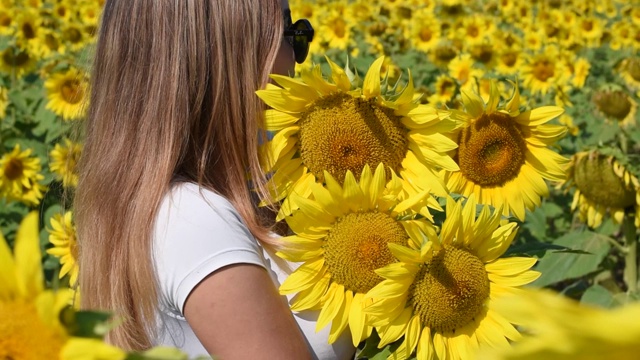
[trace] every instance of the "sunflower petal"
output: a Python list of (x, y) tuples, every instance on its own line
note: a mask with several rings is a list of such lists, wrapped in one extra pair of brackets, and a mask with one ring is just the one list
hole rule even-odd
[(381, 92), (380, 71), (385, 58), (382, 56), (375, 60), (370, 67), (365, 76), (363, 84), (363, 94), (365, 98), (373, 98), (379, 96)]
[(17, 232), (14, 250), (16, 274), (18, 278), (18, 283), (23, 295), (29, 298), (34, 297), (43, 291), (44, 287), (44, 279), (41, 262), (42, 261), (40, 248), (38, 222), (38, 212), (34, 211), (28, 214), (22, 221)]

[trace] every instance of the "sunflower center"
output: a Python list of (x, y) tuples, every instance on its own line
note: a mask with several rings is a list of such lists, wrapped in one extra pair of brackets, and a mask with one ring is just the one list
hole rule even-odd
[(591, 155), (579, 158), (576, 162), (574, 170), (574, 181), (576, 186), (585, 197), (597, 204), (613, 208), (625, 208), (633, 205), (635, 201), (635, 192), (624, 184), (623, 180), (614, 172), (612, 165), (612, 160), (602, 155), (591, 154)]
[(445, 45), (438, 46), (435, 50), (435, 56), (438, 61), (447, 63), (451, 60), (455, 58), (457, 55), (457, 51), (453, 46), (448, 44), (443, 44)]
[(494, 53), (493, 50), (493, 45), (485, 44), (480, 44), (482, 45), (474, 46), (472, 49), (472, 56), (477, 60), (482, 63), (486, 64), (490, 62), (493, 58)]
[(346, 34), (346, 25), (345, 21), (341, 18), (337, 18), (333, 23), (332, 29), (336, 37), (340, 38), (344, 38)]
[(365, 212), (363, 213), (352, 213), (341, 217), (330, 231), (323, 247), (325, 251), (325, 263), (335, 282), (344, 285), (346, 289), (359, 293), (366, 293), (383, 279), (373, 271), (396, 261), (389, 249), (387, 243), (406, 245), (408, 237), (402, 226), (386, 214), (375, 212)]
[(400, 121), (401, 117), (395, 116), (393, 110), (377, 105), (373, 99), (365, 100), (342, 93), (328, 96), (319, 100), (303, 113), (300, 120), (300, 155), (304, 163), (318, 179), (324, 179), (323, 170), (328, 171), (333, 177), (342, 182), (348, 169), (354, 174), (360, 174), (365, 165), (375, 168), (381, 162), (395, 170), (399, 169), (409, 147), (406, 132)]
[(555, 67), (554, 63), (546, 59), (537, 61), (534, 65), (532, 73), (535, 78), (541, 81), (545, 81), (551, 77), (553, 77), (555, 73)]
[(620, 91), (603, 91), (595, 94), (593, 100), (599, 110), (606, 115), (614, 118), (618, 120), (623, 120), (631, 111), (632, 104), (624, 92)]
[(22, 33), (23, 33), (25, 38), (27, 39), (31, 39), (35, 38), (36, 34), (35, 35), (35, 30), (32, 26), (32, 25), (28, 23), (24, 23), (22, 26)]
[(422, 324), (438, 332), (454, 331), (464, 326), (474, 319), (482, 310), (490, 292), (488, 276), (483, 263), (479, 258), (466, 250), (453, 247), (446, 247), (441, 250), (433, 257), (431, 261), (425, 264), (417, 275), (409, 291), (408, 299), (413, 308), (415, 313), (419, 315)]
[(476, 37), (481, 33), (476, 25), (469, 25), (467, 28), (467, 34), (468, 36), (474, 38)]
[(458, 141), (459, 145), (458, 152), (455, 158), (458, 163), (463, 175), (477, 184), (484, 187), (499, 187), (516, 177), (525, 161), (526, 145), (522, 132), (507, 114), (495, 113), (489, 115), (484, 114), (470, 126), (461, 131)]
[(627, 65), (627, 70), (628, 72), (634, 80), (639, 81), (640, 81), (640, 58), (633, 58), (631, 59), (630, 59)]
[(65, 341), (64, 335), (47, 325), (39, 318), (37, 310), (34, 304), (26, 303), (19, 301), (13, 302), (0, 302), (0, 345), (0, 359), (5, 360), (27, 360), (50, 359), (59, 359), (62, 346)]
[(502, 63), (508, 67), (513, 67), (516, 63), (518, 57), (517, 53), (513, 52), (508, 52), (501, 55), (501, 57)]
[(18, 159), (14, 158), (10, 158), (8, 162), (5, 164), (4, 173), (5, 177), (11, 181), (18, 179), (23, 175), (24, 169), (24, 165), (22, 161)]
[(84, 96), (84, 92), (81, 85), (81, 81), (74, 79), (70, 79), (64, 81), (60, 88), (61, 95), (65, 102), (72, 104), (76, 104), (81, 102)]
[(426, 26), (423, 26), (420, 31), (419, 36), (422, 42), (428, 42), (432, 39), (433, 35), (433, 34), (430, 28)]
[(82, 39), (82, 34), (78, 29), (74, 28), (69, 28), (65, 30), (64, 29), (63, 34), (64, 38), (70, 42), (76, 44), (74, 43), (79, 43)]
[(30, 59), (29, 55), (23, 51), (15, 52), (11, 49), (7, 49), (3, 54), (3, 62), (8, 65), (12, 67), (18, 68), (27, 63)]

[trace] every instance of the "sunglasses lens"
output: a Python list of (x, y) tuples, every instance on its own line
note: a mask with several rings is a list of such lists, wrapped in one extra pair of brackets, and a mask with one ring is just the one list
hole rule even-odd
[[(295, 56), (295, 60), (299, 63), (303, 63), (306, 58), (308, 54), (309, 48), (309, 38), (305, 35), (294, 36), (293, 45)], [(297, 30), (312, 30), (306, 21), (299, 20), (292, 26)]]

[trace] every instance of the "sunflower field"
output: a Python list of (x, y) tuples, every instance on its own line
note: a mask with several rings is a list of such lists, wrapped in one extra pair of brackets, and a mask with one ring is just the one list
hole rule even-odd
[[(329, 343), (348, 333), (357, 349), (356, 359), (490, 359), (631, 358), (640, 351), (640, 304), (638, 246), (640, 219), (640, 2), (636, 0), (289, 0), (293, 19), (307, 18), (316, 29), (307, 60), (296, 67), (295, 78), (273, 75), (274, 83), (256, 93), (268, 106), (265, 127), (272, 139), (260, 148), (273, 195), (281, 204), (277, 219), (289, 227), (278, 256), (300, 264), (280, 287), (294, 311), (320, 310), (317, 329), (330, 328)], [(91, 358), (114, 359), (187, 359), (179, 350), (161, 347), (130, 354), (101, 340), (118, 321), (108, 313), (77, 310), (77, 253), (71, 201), (78, 179), (76, 164), (82, 153), (82, 125), (89, 101), (91, 56), (104, 0), (0, 0), (0, 359)]]

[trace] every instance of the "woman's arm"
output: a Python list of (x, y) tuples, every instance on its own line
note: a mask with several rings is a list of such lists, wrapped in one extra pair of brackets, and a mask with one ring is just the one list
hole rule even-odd
[(249, 264), (234, 264), (217, 270), (203, 280), (191, 291), (184, 305), (184, 314), (189, 324), (203, 345), (212, 356), (225, 360), (240, 359), (285, 359), (299, 360), (311, 358), (307, 345), (286, 303), (278, 293), (273, 282), (264, 268)]

